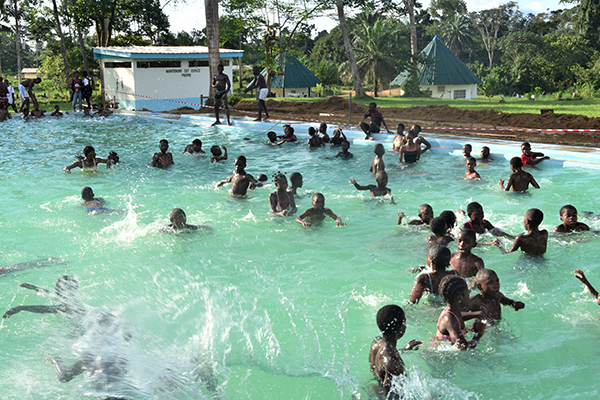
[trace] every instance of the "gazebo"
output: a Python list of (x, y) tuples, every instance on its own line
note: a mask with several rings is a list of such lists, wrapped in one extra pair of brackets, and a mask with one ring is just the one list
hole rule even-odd
[[(276, 97), (311, 97), (311, 89), (317, 85), (322, 83), (314, 74), (295, 57), (286, 54), (285, 61), (282, 66), (282, 74), (278, 74), (273, 77), (271, 83), (271, 92), (275, 93)], [(266, 69), (262, 69), (261, 74), (266, 77)]]
[[(427, 93), (433, 97), (452, 99), (477, 99), (477, 85), (483, 82), (449, 49), (444, 44), (437, 35), (432, 40), (421, 53), (429, 62), (419, 65), (418, 72), (419, 83), (421, 91)], [(404, 71), (393, 80), (390, 84), (402, 86), (406, 83), (410, 75), (409, 71)]]

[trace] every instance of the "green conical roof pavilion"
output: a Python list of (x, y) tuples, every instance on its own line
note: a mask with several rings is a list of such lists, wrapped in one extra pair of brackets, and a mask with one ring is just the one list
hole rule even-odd
[[(421, 53), (429, 59), (430, 63), (419, 65), (418, 76), (420, 85), (462, 85), (481, 84), (482, 82), (451, 50), (447, 48), (437, 35), (436, 35)], [(395, 85), (404, 85), (409, 77), (409, 71), (404, 71), (395, 78), (391, 83)]]
[[(271, 88), (297, 88), (314, 87), (318, 84), (322, 83), (314, 74), (295, 57), (288, 55), (285, 56), (285, 61), (282, 66), (283, 74), (273, 76), (271, 83)], [(266, 77), (266, 68), (261, 71), (262, 75)]]

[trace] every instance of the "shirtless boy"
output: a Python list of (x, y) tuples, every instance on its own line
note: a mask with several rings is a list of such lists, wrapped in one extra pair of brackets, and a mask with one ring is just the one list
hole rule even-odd
[(60, 109), (59, 105), (55, 105), (54, 110), (50, 115), (54, 117), (59, 117), (63, 116), (63, 114), (60, 110)]
[(385, 171), (385, 164), (382, 158), (382, 157), (385, 153), (385, 148), (380, 142), (373, 147), (373, 151), (376, 155), (373, 160), (370, 168), (370, 172), (376, 174), (380, 171)]
[(231, 125), (230, 118), (230, 113), (228, 103), (228, 94), (231, 88), (231, 83), (229, 78), (224, 72), (224, 67), (221, 63), (217, 67), (217, 74), (213, 78), (212, 85), (215, 89), (215, 105), (214, 103), (216, 121), (212, 125), (212, 126), (221, 124), (219, 117), (219, 110), (222, 103), (226, 111), (227, 119), (227, 125)]
[[(374, 373), (378, 384), (373, 387), (376, 395), (383, 398), (387, 398), (392, 387), (393, 378), (404, 374), (404, 363), (396, 346), (399, 339), (404, 335), (406, 328), (406, 320), (404, 312), (401, 307), (394, 305), (386, 305), (379, 310), (376, 318), (378, 327), (383, 335), (374, 338), (369, 355), (370, 370)], [(423, 342), (415, 340), (411, 340), (402, 350), (417, 350), (419, 345)]]
[(533, 187), (539, 189), (539, 186), (531, 174), (522, 170), (523, 165), (522, 160), (518, 157), (513, 157), (510, 161), (510, 166), (513, 173), (509, 177), (506, 187), (504, 186), (505, 181), (500, 178), (499, 183), (502, 190), (508, 191), (512, 188), (513, 191), (518, 192), (522, 192), (526, 191), (531, 183)]
[(259, 186), (262, 186), (262, 183), (258, 182), (254, 177), (246, 172), (245, 169), (247, 161), (245, 156), (241, 155), (235, 159), (234, 171), (232, 175), (224, 180), (218, 183), (216, 187), (220, 187), (228, 183), (232, 183), (231, 193), (236, 196), (245, 196), (248, 189), (254, 189)]
[[(413, 220), (407, 223), (409, 225), (429, 225), (434, 216), (432, 207), (428, 204), (421, 204), (418, 209), (418, 213), (419, 219)], [(398, 221), (397, 225), (401, 225), (402, 219), (407, 216), (402, 212), (398, 214)]]
[(319, 131), (318, 132), (323, 143), (328, 143), (330, 142), (330, 138), (328, 134), (327, 133), (327, 124), (323, 122), (322, 122), (319, 127)]
[(88, 172), (97, 171), (97, 165), (101, 163), (105, 163), (108, 170), (111, 166), (111, 161), (108, 159), (104, 159), (97, 157), (95, 151), (94, 147), (88, 145), (83, 148), (83, 157), (78, 156), (80, 159), (71, 165), (63, 168), (63, 171), (70, 174), (72, 169), (78, 167), (83, 171)]
[(547, 248), (548, 233), (547, 230), (539, 230), (538, 228), (543, 219), (543, 214), (541, 210), (537, 209), (530, 209), (526, 211), (524, 218), (524, 227), (528, 232), (517, 235), (517, 236), (512, 247), (506, 251), (508, 253), (516, 251), (520, 248), (522, 251), (531, 255), (541, 255), (545, 253)]
[(369, 190), (371, 194), (371, 197), (376, 197), (389, 195), (391, 200), (391, 204), (395, 204), (391, 193), (391, 189), (387, 188), (386, 186), (388, 182), (388, 176), (385, 171), (381, 171), (376, 174), (375, 180), (376, 178), (377, 185), (371, 185), (361, 186), (353, 179), (350, 180), (349, 183), (354, 185), (357, 190)]
[(168, 231), (174, 231), (187, 229), (187, 230), (210, 229), (212, 229), (208, 226), (203, 226), (193, 225), (187, 224), (187, 218), (186, 214), (182, 209), (178, 208), (171, 209), (169, 216), (171, 223), (163, 227), (163, 230)]
[[(228, 159), (228, 154), (225, 145), (224, 146), (223, 144), (220, 149), (218, 145), (213, 145), (210, 150), (212, 155), (211, 159), (211, 163), (223, 161)], [(223, 149), (224, 153), (220, 150)]]
[[(315, 193), (312, 198), (312, 202), (313, 208), (307, 209), (304, 213), (299, 216), (295, 218), (295, 221), (301, 224), (307, 228), (311, 228), (313, 224), (318, 223), (324, 220), (326, 215), (337, 221), (337, 227), (343, 226), (347, 225), (342, 222), (341, 218), (336, 215), (328, 208), (324, 207), (325, 203), (325, 199), (322, 193)], [(305, 219), (310, 220), (305, 222)]]
[(343, 140), (341, 144), (341, 151), (337, 154), (335, 158), (337, 158), (348, 159), (353, 158), (353, 153), (349, 152), (350, 144), (347, 140)]
[(186, 146), (183, 153), (198, 154), (205, 154), (205, 153), (202, 149), (202, 141), (199, 139), (194, 139), (192, 143), (192, 144)]
[(465, 162), (465, 166), (467, 169), (466, 173), (465, 171), (464, 179), (469, 180), (477, 179), (481, 179), (481, 178), (478, 172), (476, 172), (474, 168), (476, 167), (477, 163), (476, 164), (476, 159), (472, 157), (468, 157)]
[(470, 219), (463, 225), (462, 229), (467, 230), (472, 230), (478, 234), (482, 234), (488, 231), (495, 236), (501, 236), (510, 238), (514, 240), (515, 237), (499, 229), (494, 227), (489, 221), (484, 219), (484, 214), (483, 207), (479, 203), (475, 202), (470, 202), (467, 207), (467, 215)]
[(446, 246), (449, 243), (454, 240), (450, 235), (446, 235), (447, 231), (446, 219), (440, 217), (436, 217), (431, 220), (429, 225), (431, 230), (433, 234), (428, 236), (427, 241), (430, 244), (434, 244)]
[(475, 276), (479, 270), (484, 269), (484, 261), (479, 257), (471, 253), (472, 248), (476, 246), (476, 235), (474, 231), (470, 230), (462, 230), (457, 237), (457, 242), (458, 252), (451, 255), (450, 266), (464, 278)]
[(298, 195), (297, 190), (298, 188), (302, 188), (303, 184), (303, 178), (302, 174), (298, 172), (295, 172), (290, 175), (290, 185), (287, 190), (289, 192), (294, 195)]
[(254, 65), (253, 70), (254, 79), (248, 87), (243, 90), (244, 95), (248, 90), (256, 89), (256, 97), (258, 105), (258, 117), (255, 121), (262, 121), (262, 112), (264, 109), (265, 115), (265, 120), (270, 118), (266, 105), (265, 101), (267, 97), (269, 90), (266, 83), (264, 76), (260, 72), (260, 68)]
[(309, 139), (308, 140), (308, 147), (311, 148), (324, 146), (324, 144), (320, 136), (317, 135), (317, 130), (313, 127), (309, 127), (308, 130)]
[(429, 250), (427, 258), (427, 265), (434, 271), (427, 273), (423, 273), (417, 276), (414, 286), (410, 294), (410, 300), (413, 304), (418, 303), (425, 291), (435, 295), (439, 294), (439, 284), (444, 277), (448, 275), (455, 275), (459, 274), (455, 270), (449, 271), (446, 270), (449, 264), (451, 257), (450, 251), (447, 247), (439, 245), (434, 245)]
[(105, 204), (105, 200), (102, 198), (94, 198), (95, 195), (91, 187), (84, 187), (81, 192), (81, 196), (84, 201), (85, 202), (81, 204), (89, 210), (92, 209), (96, 209), (103, 208)]
[(500, 286), (499, 279), (496, 273), (492, 270), (484, 268), (477, 272), (475, 280), (477, 287), (481, 292), (471, 297), (468, 306), (464, 311), (481, 311), (482, 315), (478, 319), (489, 319), (488, 323), (492, 324), (496, 321), (501, 319), (501, 305), (507, 305), (514, 308), (517, 311), (526, 307), (523, 302), (513, 300), (508, 298), (500, 292)]
[(486, 163), (487, 162), (493, 161), (493, 160), (490, 156), (490, 151), (489, 147), (485, 146), (484, 145), (481, 149), (480, 153), (480, 157), (479, 161), (482, 162)]
[(565, 233), (584, 231), (588, 231), (590, 230), (589, 226), (585, 224), (578, 221), (578, 216), (577, 211), (575, 207), (571, 205), (564, 205), (560, 210), (560, 218), (563, 223), (559, 225), (554, 228), (554, 232)]
[(28, 79), (23, 81), (19, 84), (18, 89), (21, 95), (22, 103), (19, 112), (23, 112), (24, 110), (29, 108), (30, 102), (30, 97), (33, 101), (34, 106), (38, 103), (35, 95), (32, 90), (35, 85), (41, 83), (41, 78), (36, 78), (34, 79)]
[(168, 152), (167, 151), (169, 147), (168, 140), (163, 139), (159, 142), (159, 146), (160, 152), (154, 153), (152, 160), (152, 167), (166, 167), (174, 164), (172, 153)]
[(462, 152), (463, 152), (463, 156), (468, 159), (470, 156), (471, 158), (472, 146), (471, 144), (464, 144)]
[(45, 110), (40, 110), (39, 108), (39, 104), (35, 103), (37, 104), (34, 104), (34, 110), (31, 111), (31, 116), (35, 118), (40, 118), (44, 116), (45, 112)]

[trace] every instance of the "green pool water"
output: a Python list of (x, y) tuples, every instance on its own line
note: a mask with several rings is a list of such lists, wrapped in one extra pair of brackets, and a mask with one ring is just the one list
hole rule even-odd
[[(598, 397), (600, 342), (600, 309), (571, 273), (577, 267), (585, 271), (590, 281), (600, 287), (598, 240), (594, 234), (551, 236), (545, 257), (534, 258), (515, 253), (503, 256), (497, 248), (479, 246), (473, 251), (498, 273), (504, 294), (527, 304), (524, 310), (503, 309), (503, 321), (486, 333), (476, 350), (465, 352), (430, 346), (442, 305), (428, 301), (409, 306), (407, 299), (415, 278), (408, 269), (425, 263), (427, 230), (395, 225), (400, 210), (413, 219), (420, 204), (429, 202), (437, 214), (446, 209), (465, 209), (469, 201), (480, 201), (490, 222), (513, 234), (521, 233), (524, 211), (535, 206), (544, 212), (543, 228), (550, 230), (559, 223), (558, 209), (569, 202), (582, 211), (598, 211), (600, 173), (590, 169), (539, 167), (530, 170), (542, 188), (522, 195), (501, 192), (497, 181), (510, 173), (506, 159), (477, 167), (483, 182), (465, 182), (462, 157), (427, 152), (416, 166), (399, 166), (395, 154), (385, 154), (390, 187), (398, 204), (370, 199), (347, 182), (353, 177), (362, 185), (375, 182), (368, 169), (373, 156), (370, 146), (352, 146), (353, 160), (332, 159), (339, 149), (308, 150), (303, 144), (267, 148), (265, 132), (119, 116), (90, 120), (69, 116), (59, 120), (16, 121), (0, 124), (3, 139), (0, 143), (0, 266), (54, 257), (64, 262), (0, 275), (0, 311), (20, 305), (51, 304), (49, 300), (18, 286), (22, 281), (50, 289), (59, 275), (74, 275), (79, 281), (79, 300), (89, 309), (88, 318), (77, 322), (60, 315), (21, 312), (3, 321), (0, 330), (0, 399), (92, 399), (108, 397), (86, 374), (60, 384), (51, 365), (42, 361), (46, 355), (62, 356), (66, 364), (74, 363), (84, 349), (100, 345), (100, 352), (117, 352), (129, 361), (129, 373), (111, 394), (133, 399), (366, 399), (372, 382), (367, 359), (372, 338), (379, 334), (375, 321), (377, 309), (392, 302), (404, 307), (409, 328), (399, 345), (413, 338), (426, 342), (419, 351), (402, 355), (408, 370), (402, 390), (406, 399), (581, 399)], [(267, 195), (274, 190), (273, 184), (252, 191), (246, 200), (231, 199), (227, 187), (216, 188), (216, 183), (231, 174), (235, 157), (244, 153), (251, 174), (301, 171), (305, 181), (298, 202), (300, 212), (310, 207), (310, 193), (323, 192), (327, 205), (349, 225), (336, 229), (333, 219), (307, 230), (289, 218), (271, 216)], [(102, 164), (97, 173), (61, 172), (88, 143), (94, 146), (99, 157), (117, 150), (123, 163), (107, 171)], [(93, 316), (105, 311), (113, 312), (132, 340), (99, 345), (89, 333)], [(214, 231), (172, 235), (159, 232), (173, 207), (185, 209), (189, 223), (209, 225)], [(114, 209), (123, 210), (119, 215), (87, 215), (81, 205), (80, 190), (88, 185)], [(207, 157), (180, 154), (194, 138), (201, 138), (207, 152), (212, 144), (227, 145), (229, 160), (211, 165)], [(149, 167), (161, 138), (168, 138), (176, 164), (167, 170)], [(580, 218), (598, 231), (600, 220)]]

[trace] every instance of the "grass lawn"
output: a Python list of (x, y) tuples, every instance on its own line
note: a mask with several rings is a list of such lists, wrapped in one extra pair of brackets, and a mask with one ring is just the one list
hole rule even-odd
[[(374, 100), (379, 107), (396, 107), (403, 108), (415, 106), (440, 105), (447, 105), (461, 109), (479, 110), (484, 109), (489, 109), (501, 111), (507, 113), (525, 113), (540, 114), (540, 109), (547, 108), (554, 109), (554, 113), (563, 113), (584, 115), (590, 117), (600, 117), (600, 99), (572, 100), (545, 100), (507, 99), (505, 104), (499, 104), (500, 96), (485, 99), (481, 98), (474, 100), (464, 100), (438, 99), (426, 97), (422, 97), (408, 98), (396, 96), (385, 96), (374, 98), (366, 97), (354, 97), (353, 102), (366, 105)], [(274, 100), (297, 101), (316, 101), (324, 99), (322, 98), (278, 98)]]

